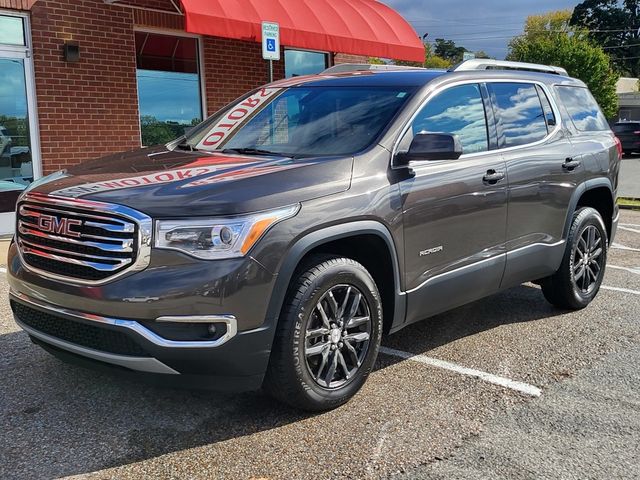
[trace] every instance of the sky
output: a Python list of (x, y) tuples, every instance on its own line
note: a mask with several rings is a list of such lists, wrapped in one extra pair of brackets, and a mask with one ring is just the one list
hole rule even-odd
[(573, 9), (581, 0), (381, 0), (396, 10), (413, 25), (417, 33), (421, 36), (428, 32), (427, 40), (432, 42), (437, 38), (444, 38), (452, 40), (471, 51), (485, 50), (492, 58), (504, 59), (509, 41), (513, 36), (521, 34), (525, 20), (528, 15), (563, 9)]

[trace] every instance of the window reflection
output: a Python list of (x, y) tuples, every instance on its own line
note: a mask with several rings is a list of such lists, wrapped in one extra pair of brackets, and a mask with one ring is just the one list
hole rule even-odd
[(0, 15), (0, 44), (17, 45), (25, 45), (24, 26), (22, 18), (18, 17)]
[(198, 46), (196, 38), (179, 37), (140, 32), (136, 32), (137, 74), (141, 129), (143, 145), (153, 145), (166, 143), (184, 134), (186, 129), (201, 122), (202, 118), (200, 83), (198, 63)]
[(307, 75), (318, 74), (327, 68), (327, 56), (325, 53), (305, 51), (295, 50), (285, 50), (285, 74), (286, 78)]
[(24, 63), (22, 59), (0, 59), (0, 212), (9, 212), (15, 210), (15, 204), (18, 196), (33, 179), (33, 166), (31, 154)]
[(583, 131), (594, 131), (609, 130), (609, 125), (604, 115), (601, 111), (597, 103), (587, 88), (558, 86), (557, 89), (560, 97), (573, 121), (577, 129)]
[(543, 139), (547, 134), (547, 123), (535, 85), (529, 84), (503, 83), (490, 83), (489, 87), (499, 114), (498, 130), (500, 145), (507, 147), (511, 147), (535, 142)]
[(455, 134), (459, 136), (465, 154), (488, 151), (488, 140), (487, 125), (482, 97), (478, 84), (453, 87), (441, 93), (432, 99), (428, 103), (418, 115), (413, 124), (413, 133), (426, 132)]

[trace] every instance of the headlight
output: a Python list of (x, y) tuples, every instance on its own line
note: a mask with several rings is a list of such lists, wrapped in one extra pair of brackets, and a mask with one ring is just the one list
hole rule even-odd
[(239, 216), (203, 219), (157, 220), (155, 226), (155, 240), (154, 244), (156, 248), (178, 250), (198, 258), (210, 260), (243, 257), (271, 226), (283, 220), (295, 216), (299, 209), (299, 204), (274, 210)]

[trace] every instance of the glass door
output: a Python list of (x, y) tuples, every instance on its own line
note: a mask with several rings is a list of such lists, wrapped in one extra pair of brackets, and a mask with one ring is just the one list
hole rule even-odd
[(40, 172), (39, 153), (37, 135), (37, 123), (35, 119), (35, 99), (33, 81), (33, 73), (28, 38), (27, 16), (5, 14), (0, 10), (0, 236), (13, 233), (15, 220), (14, 212), (18, 196)]

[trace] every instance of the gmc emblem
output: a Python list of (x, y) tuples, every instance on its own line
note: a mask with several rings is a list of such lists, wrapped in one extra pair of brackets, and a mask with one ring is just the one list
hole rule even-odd
[(82, 221), (80, 220), (64, 218), (60, 218), (53, 216), (41, 214), (38, 219), (38, 228), (43, 232), (59, 234), (72, 237), (79, 238), (81, 234), (77, 231), (72, 230), (72, 227), (76, 226), (80, 227), (82, 225)]

